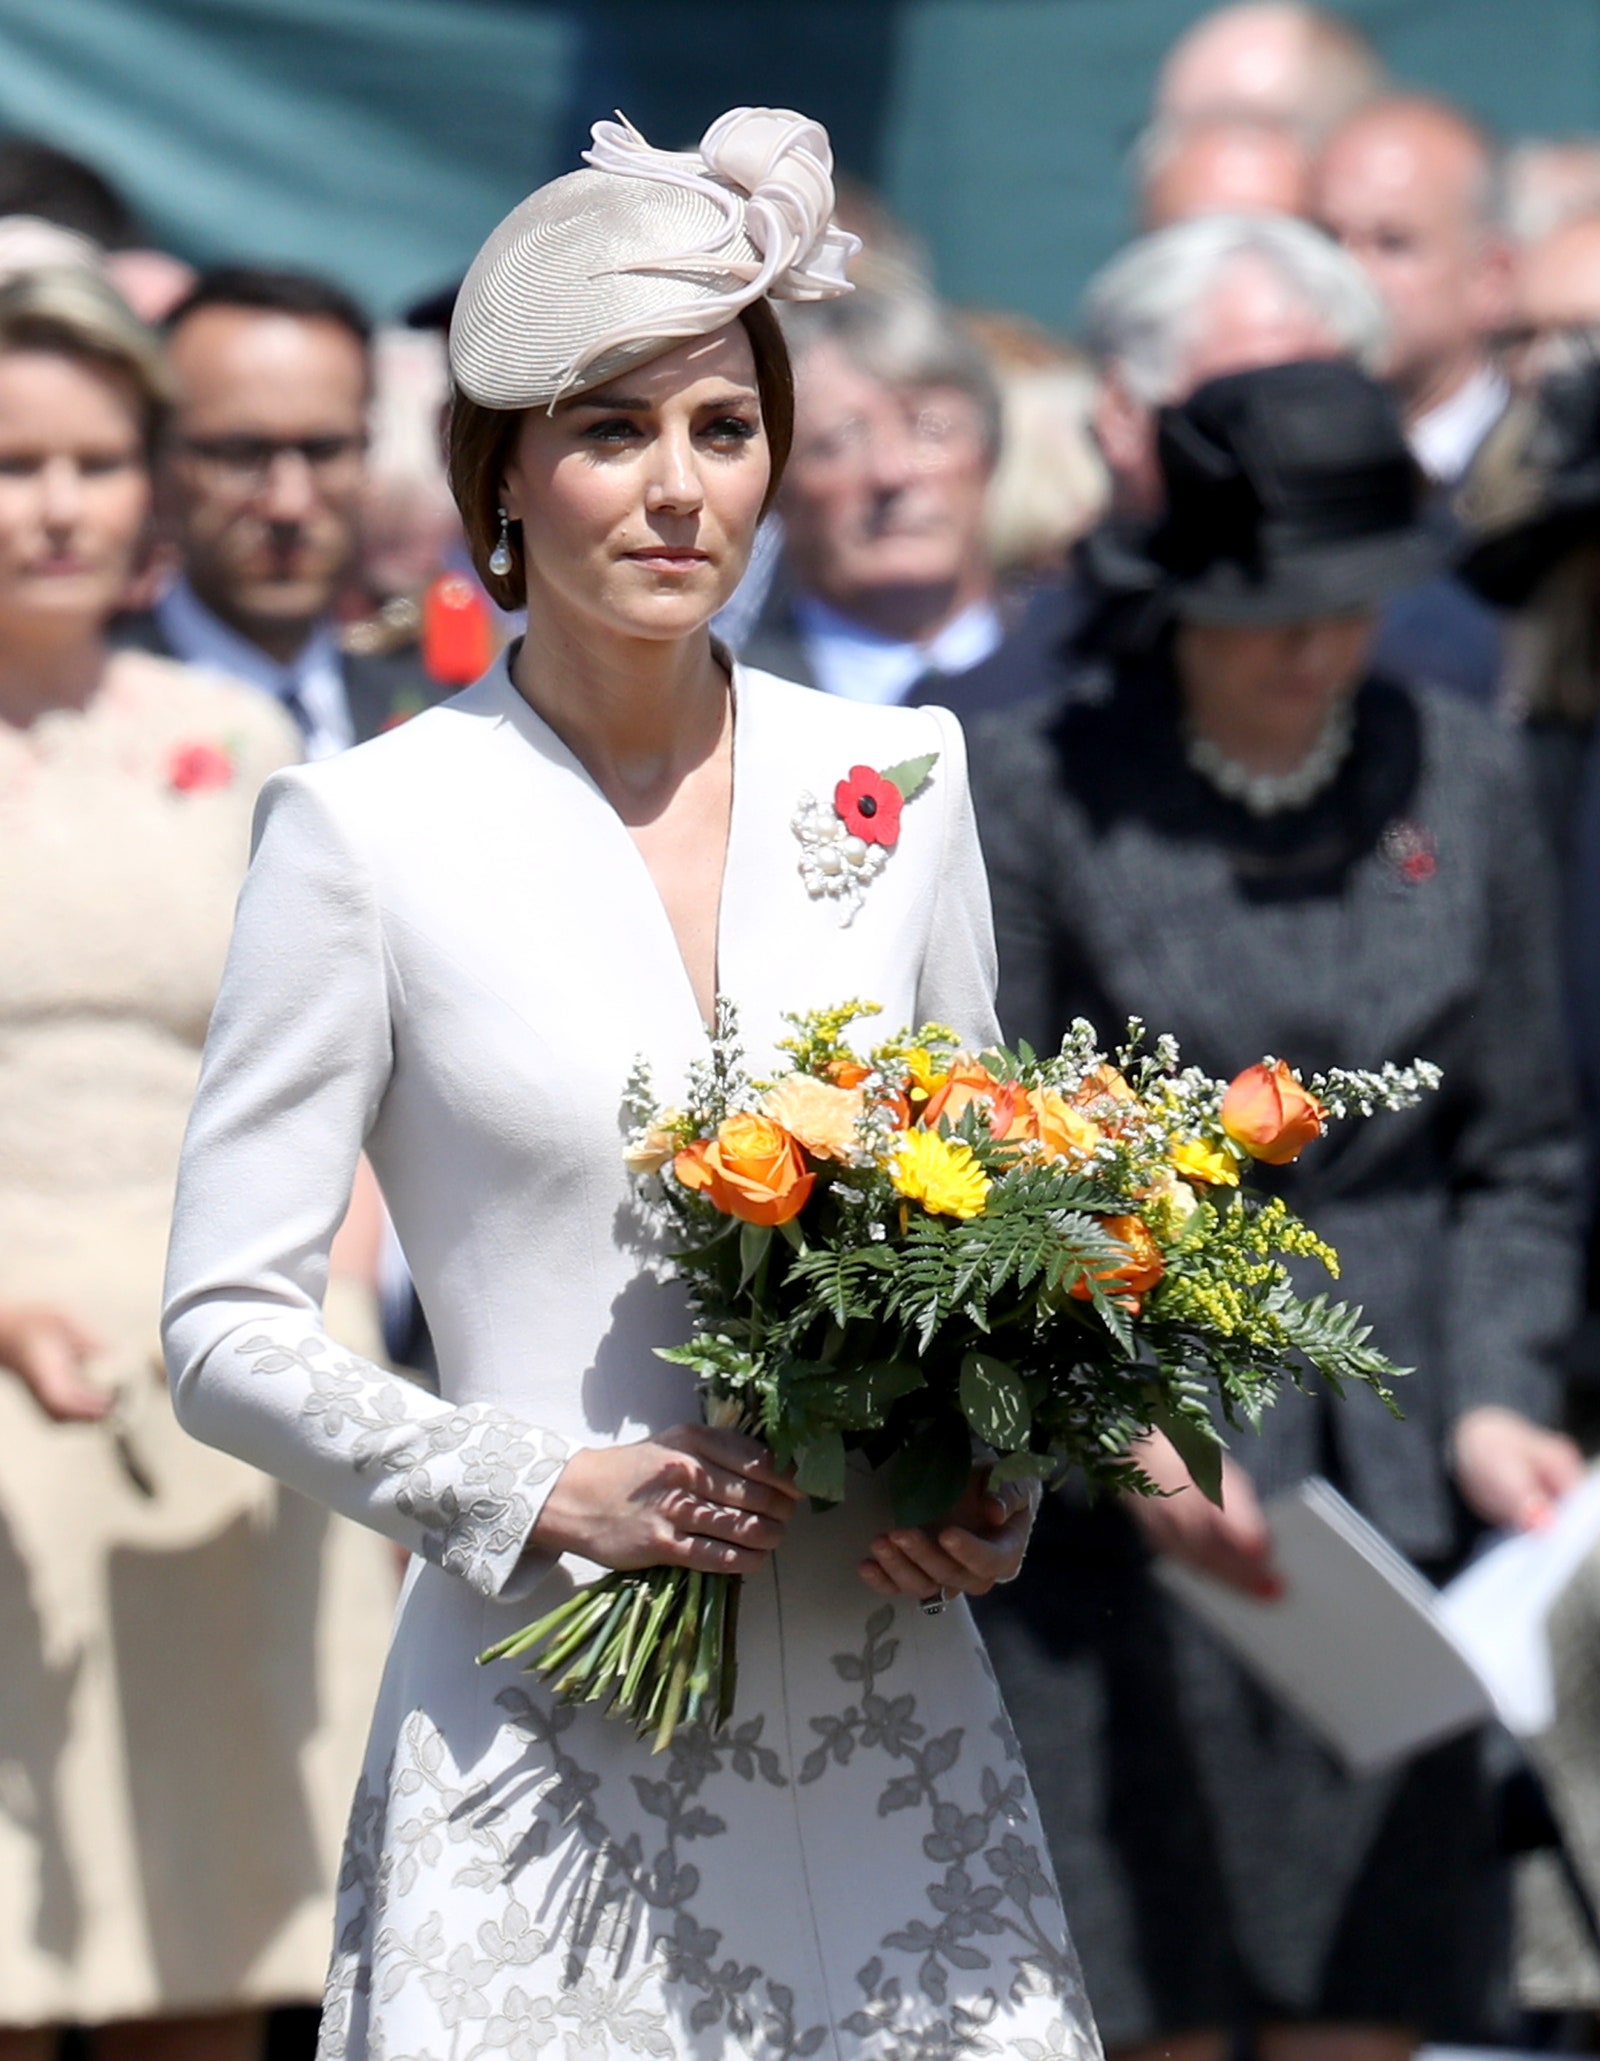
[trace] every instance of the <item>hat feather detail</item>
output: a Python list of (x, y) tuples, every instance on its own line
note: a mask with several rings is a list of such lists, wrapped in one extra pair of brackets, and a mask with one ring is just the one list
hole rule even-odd
[[(561, 392), (569, 391), (592, 364), (636, 339), (707, 334), (762, 295), (800, 300), (830, 297), (853, 290), (847, 275), (848, 260), (860, 247), (860, 239), (834, 226), (833, 150), (823, 125), (791, 110), (746, 107), (730, 110), (708, 128), (695, 152), (674, 152), (653, 148), (624, 115), (594, 123), (584, 161), (595, 170), (682, 187), (709, 199), (724, 213), (726, 235), (706, 247), (620, 263), (610, 271), (657, 274), (699, 274), (727, 279), (729, 286), (681, 308), (655, 312), (637, 324), (620, 324), (587, 342), (566, 367)], [(742, 237), (756, 249), (758, 263), (736, 257), (728, 248)]]
[(851, 291), (846, 267), (860, 240), (834, 226), (833, 152), (823, 125), (791, 110), (741, 107), (721, 115), (691, 152), (658, 150), (623, 116), (595, 123), (583, 170), (564, 175), (532, 193), (496, 227), (474, 260), (457, 299), (450, 335), (450, 368), (460, 390), (487, 408), (553, 407), (566, 395), (596, 386), (684, 340), (712, 334), (760, 298), (811, 300)]

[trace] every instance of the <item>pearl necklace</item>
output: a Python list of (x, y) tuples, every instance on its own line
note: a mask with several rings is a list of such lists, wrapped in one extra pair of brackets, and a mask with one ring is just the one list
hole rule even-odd
[(1343, 701), (1330, 714), (1321, 733), (1302, 763), (1288, 772), (1279, 774), (1255, 772), (1227, 756), (1214, 741), (1186, 728), (1185, 753), (1189, 767), (1226, 798), (1236, 802), (1257, 818), (1267, 818), (1303, 807), (1332, 784), (1349, 753), (1353, 737), (1353, 718), (1349, 703)]

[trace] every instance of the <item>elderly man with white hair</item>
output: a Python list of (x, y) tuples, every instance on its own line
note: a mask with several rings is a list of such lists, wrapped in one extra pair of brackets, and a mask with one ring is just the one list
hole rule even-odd
[[(1348, 357), (1372, 372), (1384, 365), (1390, 334), (1383, 304), (1361, 267), (1317, 228), (1288, 217), (1236, 215), (1183, 221), (1129, 245), (1091, 281), (1084, 303), (1084, 338), (1102, 380), (1092, 425), (1111, 477), (1111, 516), (1079, 549), (1065, 583), (1043, 590), (994, 656), (937, 690), (937, 697), (967, 717), (1066, 691), (1093, 691), (1100, 668), (1091, 651), (1122, 534), (1160, 514), (1160, 483), (1153, 455), (1157, 415), (1215, 376), (1298, 359)], [(1499, 627), (1494, 614), (1451, 578), (1439, 577), (1405, 593), (1384, 612), (1373, 662), (1397, 677), (1428, 682), (1486, 701), (1492, 697), (1500, 663)]]
[(1180, 401), (1208, 378), (1299, 358), (1350, 356), (1371, 370), (1384, 347), (1385, 325), (1381, 303), (1358, 269), (1322, 235), (1300, 222), (1272, 216), (1220, 215), (1179, 223), (1132, 243), (1090, 283), (1084, 306), (1085, 342), (1103, 377), (1094, 429), (1113, 477), (1113, 506), (1122, 514), (1149, 515), (1158, 512), (1160, 489), (1152, 452), (1158, 408)]
[(985, 533), (985, 510), (1000, 441), (1000, 396), (984, 351), (951, 312), (923, 292), (893, 293), (867, 288), (839, 300), (787, 304), (781, 316), (795, 371), (795, 435), (778, 502), (784, 533), (783, 557), (756, 621), (740, 642), (744, 662), (845, 698), (884, 703), (944, 697), (937, 687), (990, 656), (1004, 636)]

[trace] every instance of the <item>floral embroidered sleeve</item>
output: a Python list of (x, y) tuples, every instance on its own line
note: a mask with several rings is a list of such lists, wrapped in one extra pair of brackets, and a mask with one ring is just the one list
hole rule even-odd
[(303, 772), (274, 779), (263, 794), (257, 851), (244, 891), (182, 1160), (169, 1265), (164, 1333), (176, 1410), (187, 1429), (457, 1574), (485, 1595), (515, 1597), (533, 1586), (548, 1564), (523, 1548), (568, 1450), (560, 1438), (486, 1403), (455, 1406), (338, 1347), (320, 1321), (329, 1245), (345, 1209), (357, 1157), (380, 1106), (390, 1071), (390, 980), (376, 898), (359, 858), (339, 838)]

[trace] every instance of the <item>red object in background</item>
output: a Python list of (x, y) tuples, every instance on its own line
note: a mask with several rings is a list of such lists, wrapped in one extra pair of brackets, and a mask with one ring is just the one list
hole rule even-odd
[(183, 793), (206, 792), (228, 787), (234, 779), (234, 759), (226, 748), (208, 742), (194, 742), (175, 747), (168, 761), (168, 784), (173, 791)]
[(422, 659), (429, 677), (442, 686), (461, 687), (476, 680), (490, 667), (496, 648), (487, 602), (471, 580), (457, 573), (444, 573), (433, 579), (423, 598)]

